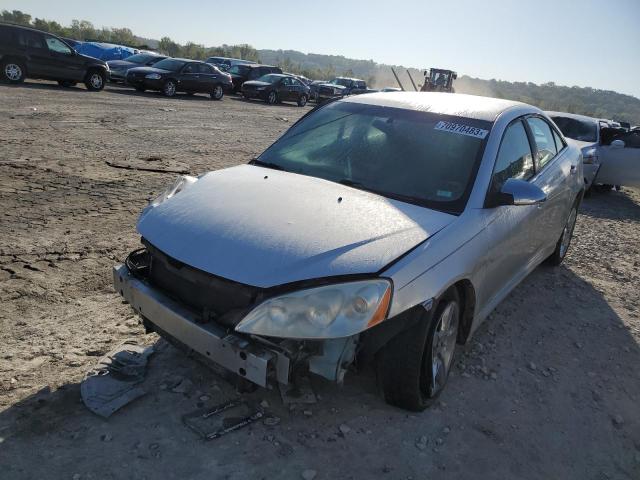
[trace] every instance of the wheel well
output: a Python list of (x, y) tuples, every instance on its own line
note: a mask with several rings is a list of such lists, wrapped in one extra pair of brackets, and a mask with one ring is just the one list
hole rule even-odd
[(458, 332), (457, 342), (460, 344), (465, 344), (470, 334), (476, 306), (476, 295), (475, 290), (472, 284), (469, 280), (463, 279), (465, 280), (460, 280), (453, 285), (458, 291), (462, 305), (462, 314), (461, 323)]
[(7, 56), (3, 56), (0, 60), (0, 64), (3, 64), (10, 61), (16, 62), (21, 64), (26, 73), (26, 60), (25, 58), (14, 55), (5, 55)]

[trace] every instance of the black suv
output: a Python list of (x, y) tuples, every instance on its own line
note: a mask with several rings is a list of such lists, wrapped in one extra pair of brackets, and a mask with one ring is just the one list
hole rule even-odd
[(58, 37), (38, 30), (4, 23), (0, 23), (0, 78), (11, 83), (21, 83), (26, 78), (33, 78), (58, 81), (61, 86), (73, 86), (80, 81), (85, 83), (87, 90), (98, 91), (102, 90), (108, 77), (109, 69), (104, 61), (79, 54), (64, 41)]
[(256, 80), (264, 75), (271, 74), (282, 74), (282, 70), (278, 67), (274, 66), (255, 64), (236, 64), (227, 71), (232, 76), (233, 88), (234, 93), (240, 93), (243, 82), (250, 80)]

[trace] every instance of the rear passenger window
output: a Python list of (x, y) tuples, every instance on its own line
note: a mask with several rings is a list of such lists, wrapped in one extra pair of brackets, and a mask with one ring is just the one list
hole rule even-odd
[(511, 178), (527, 180), (533, 176), (534, 169), (531, 149), (526, 131), (521, 121), (517, 121), (509, 126), (505, 132), (496, 161), (493, 176), (492, 186), (496, 191), (500, 190), (505, 181)]
[(538, 170), (542, 169), (552, 158), (554, 158), (557, 152), (555, 140), (550, 126), (547, 122), (540, 118), (534, 117), (529, 117), (527, 121), (532, 132), (535, 142), (537, 148), (536, 163)]
[(45, 47), (42, 35), (38, 33), (24, 30), (19, 33), (19, 44), (22, 46), (37, 49), (44, 49)]
[(183, 73), (188, 74), (197, 73), (197, 64), (189, 64), (184, 68)]
[(199, 73), (206, 74), (212, 74), (215, 72), (214, 71), (211, 66), (208, 65), (203, 63), (204, 64), (198, 64)]

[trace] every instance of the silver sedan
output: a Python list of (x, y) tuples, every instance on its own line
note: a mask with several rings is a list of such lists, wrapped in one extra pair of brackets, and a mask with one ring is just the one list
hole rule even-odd
[(386, 401), (409, 410), (423, 410), (441, 393), (449, 375), (457, 344), (464, 344), (497, 304), (542, 261), (557, 266), (567, 254), (584, 188), (581, 155), (541, 110), (526, 104), (468, 95), (397, 92), (365, 94), (330, 103), (308, 113), (251, 164), (179, 179), (145, 208), (137, 224), (144, 246), (114, 268), (114, 286), (141, 316), (146, 327), (258, 384), (295, 382), (297, 373), (310, 372), (341, 383), (348, 368), (356, 359), (375, 362)]

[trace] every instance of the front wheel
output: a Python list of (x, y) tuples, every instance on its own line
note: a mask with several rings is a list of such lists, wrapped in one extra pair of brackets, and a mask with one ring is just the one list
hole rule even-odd
[(213, 100), (220, 100), (222, 99), (224, 95), (224, 91), (222, 86), (220, 85), (216, 85), (210, 95)]
[(412, 411), (421, 411), (428, 407), (442, 392), (447, 381), (454, 357), (462, 309), (457, 289), (453, 286), (443, 294), (437, 303), (432, 316), (430, 312), (422, 311), (414, 313), (420, 316), (416, 324), (393, 338), (382, 350), (378, 356), (377, 363), (378, 377), (386, 402), (392, 405)]
[(577, 212), (578, 206), (577, 201), (572, 207), (566, 221), (561, 235), (556, 245), (554, 252), (547, 258), (546, 263), (552, 266), (557, 266), (561, 264), (567, 253), (571, 242), (577, 218)]
[(98, 70), (92, 70), (87, 73), (84, 83), (88, 91), (100, 91), (104, 88), (106, 77), (104, 73)]
[(303, 107), (306, 105), (307, 101), (307, 96), (303, 94), (303, 95), (300, 96), (297, 103), (299, 107)]
[(163, 95), (167, 97), (171, 97), (175, 96), (176, 92), (176, 85), (175, 81), (171, 80), (167, 80), (164, 84), (162, 90)]
[(277, 93), (274, 91), (272, 91), (268, 94), (267, 99), (267, 103), (271, 105), (276, 104), (278, 99), (277, 97)]
[(26, 75), (26, 71), (24, 65), (17, 61), (9, 60), (2, 63), (2, 78), (6, 81), (10, 83), (16, 84), (21, 83), (25, 80)]

